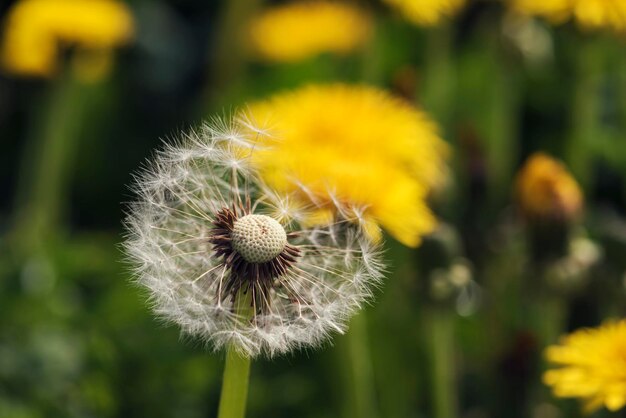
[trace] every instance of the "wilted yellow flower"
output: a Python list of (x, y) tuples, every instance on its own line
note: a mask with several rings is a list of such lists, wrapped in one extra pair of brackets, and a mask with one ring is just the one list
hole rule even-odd
[(525, 216), (529, 218), (552, 219), (572, 219), (580, 212), (583, 201), (581, 189), (575, 180), (567, 170), (563, 164), (543, 153), (534, 153), (527, 161), (518, 174), (516, 189), (518, 202)]
[(626, 319), (618, 322), (609, 322), (597, 328), (579, 330), (563, 338), (559, 345), (550, 346), (546, 350), (546, 356), (548, 360), (560, 367), (547, 371), (543, 376), (544, 383), (552, 387), (555, 397), (575, 397), (583, 400), (588, 411), (592, 411), (604, 406), (613, 411), (620, 409), (626, 404)]
[(626, 30), (626, 2), (619, 0), (513, 0), (513, 8), (523, 13), (545, 17), (555, 22), (563, 21), (573, 17), (582, 27), (594, 29), (601, 28), (609, 28), (620, 32)]
[(404, 101), (374, 87), (339, 85), (311, 86), (288, 93), (279, 94), (266, 101), (250, 104), (247, 116), (256, 123), (267, 123), (277, 139), (268, 147), (255, 153), (256, 161), (267, 181), (278, 190), (292, 191), (294, 179), (305, 187), (309, 194), (303, 199), (312, 199), (323, 208), (330, 208), (334, 199), (353, 206), (354, 215), (374, 239), (380, 238), (379, 224), (400, 241), (409, 246), (417, 246), (421, 236), (431, 231), (437, 222), (425, 202), (427, 193), (437, 184), (444, 181), (446, 172), (445, 163), (448, 148), (438, 135), (436, 125), (423, 113)]
[(132, 17), (129, 10), (123, 3), (112, 0), (21, 0), (8, 12), (2, 44), (1, 57), (2, 66), (9, 71), (17, 74), (39, 76), (50, 76), (55, 72), (59, 53), (64, 46), (75, 46), (78, 52), (76, 64), (86, 63), (87, 67), (78, 68), (82, 73), (95, 71), (104, 72), (110, 65), (110, 49), (128, 42), (132, 37), (134, 27)]
[(341, 54), (349, 53), (365, 43), (371, 32), (372, 22), (368, 15), (361, 10), (351, 5), (334, 2), (318, 1), (307, 1), (275, 7), (266, 11), (252, 21), (250, 29), (251, 43), (254, 50), (259, 56), (270, 61), (283, 62), (293, 62), (306, 59), (327, 52)]
[(416, 24), (422, 26), (433, 26), (438, 24), (441, 20), (454, 15), (465, 5), (466, 0), (385, 0), (385, 2), (398, 9), (407, 19)]

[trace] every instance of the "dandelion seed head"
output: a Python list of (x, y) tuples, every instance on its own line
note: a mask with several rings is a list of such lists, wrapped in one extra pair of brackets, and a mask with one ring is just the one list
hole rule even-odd
[(262, 263), (267, 262), (277, 257), (284, 249), (287, 242), (287, 236), (285, 230), (277, 221), (270, 217), (265, 215), (247, 215), (242, 217), (235, 222), (231, 233), (232, 245), (235, 250), (240, 253), (245, 260), (251, 263)]
[[(334, 332), (343, 332), (350, 317), (371, 295), (370, 287), (381, 279), (384, 266), (378, 245), (370, 242), (359, 226), (337, 215), (350, 212), (349, 208), (341, 207), (330, 217), (312, 224), (304, 222), (321, 207), (296, 198), (297, 186), (291, 191), (276, 191), (265, 182), (253, 162), (253, 154), (263, 148), (251, 145), (249, 120), (215, 119), (163, 147), (137, 177), (134, 188), (138, 196), (129, 210), (125, 248), (135, 274), (135, 281), (148, 291), (150, 304), (157, 315), (180, 326), (184, 333), (199, 337), (216, 350), (231, 345), (244, 355), (278, 355), (298, 348), (317, 346)], [(250, 313), (246, 314), (239, 308), (243, 303)]]

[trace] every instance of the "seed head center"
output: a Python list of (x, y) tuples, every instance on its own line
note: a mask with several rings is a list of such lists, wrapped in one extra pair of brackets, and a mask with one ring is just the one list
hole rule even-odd
[(272, 260), (281, 254), (287, 244), (287, 235), (284, 229), (279, 222), (268, 216), (264, 215), (255, 215), (251, 214), (242, 217), (235, 221), (231, 233), (232, 247), (236, 251), (249, 263), (264, 263)]

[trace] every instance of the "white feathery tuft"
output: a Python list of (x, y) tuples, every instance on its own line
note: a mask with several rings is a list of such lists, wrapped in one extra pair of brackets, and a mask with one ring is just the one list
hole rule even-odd
[[(159, 316), (180, 326), (185, 333), (200, 337), (216, 350), (232, 344), (241, 354), (274, 356), (302, 347), (317, 346), (333, 333), (345, 331), (348, 320), (372, 294), (372, 289), (382, 277), (384, 269), (380, 247), (368, 239), (359, 226), (357, 210), (343, 206), (339, 199), (333, 201), (337, 215), (334, 222), (322, 225), (304, 226), (308, 213), (318, 209), (311, 203), (306, 208), (296, 196), (278, 194), (265, 184), (251, 163), (250, 155), (255, 151), (255, 136), (263, 134), (264, 130), (255, 128), (249, 117), (234, 120), (214, 119), (197, 130), (186, 133), (178, 140), (165, 146), (137, 177), (134, 188), (139, 198), (131, 205), (126, 222), (127, 234), (124, 246), (133, 267), (136, 282), (148, 291), (150, 304)], [(233, 271), (216, 252), (210, 240), (218, 212), (223, 209), (246, 206), (248, 201), (251, 213), (273, 217), (287, 232), (288, 244), (299, 250), (299, 255), (283, 274), (274, 278), (267, 294), (267, 310), (253, 309), (253, 318), (243, 318), (235, 313), (233, 301), (223, 290)], [(341, 218), (349, 213), (356, 214), (356, 219)], [(308, 192), (301, 188), (299, 197)]]

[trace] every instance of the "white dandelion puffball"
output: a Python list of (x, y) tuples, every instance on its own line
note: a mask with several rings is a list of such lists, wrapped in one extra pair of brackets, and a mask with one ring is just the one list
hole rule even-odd
[(330, 333), (344, 331), (347, 320), (371, 294), (371, 287), (381, 278), (383, 267), (379, 247), (361, 231), (358, 220), (345, 218), (345, 213), (360, 213), (356, 208), (342, 207), (340, 202), (335, 202), (336, 216), (333, 222), (314, 226), (304, 222), (316, 208), (295, 206), (293, 196), (276, 194), (266, 185), (251, 163), (251, 155), (259, 145), (254, 139), (262, 133), (245, 120), (215, 120), (186, 135), (175, 144), (166, 145), (137, 177), (135, 187), (139, 199), (130, 205), (126, 223), (127, 233), (125, 248), (134, 269), (135, 280), (148, 291), (153, 309), (161, 317), (180, 326), (185, 333), (200, 337), (215, 349), (231, 346), (248, 356), (281, 354), (297, 348), (319, 345)]

